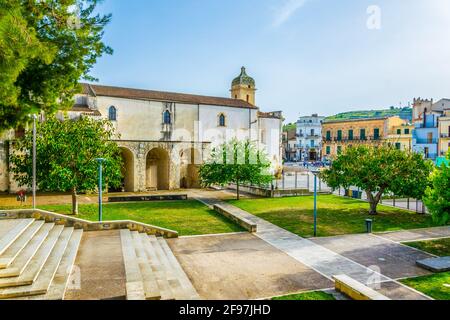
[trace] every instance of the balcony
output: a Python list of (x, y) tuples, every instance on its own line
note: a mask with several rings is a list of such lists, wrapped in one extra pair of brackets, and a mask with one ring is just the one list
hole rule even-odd
[(450, 138), (450, 133), (441, 133), (440, 136), (442, 139), (446, 139)]
[(325, 142), (355, 142), (374, 141), (380, 141), (383, 139), (380, 137), (371, 136), (367, 136), (365, 137), (343, 137), (339, 139), (337, 137), (327, 138), (329, 137), (323, 138), (324, 143)]
[(415, 140), (415, 144), (436, 144), (438, 143), (438, 139), (415, 139), (417, 138), (413, 139), (414, 142)]
[(436, 153), (427, 153), (429, 154), (424, 154), (425, 159), (436, 160), (438, 156)]

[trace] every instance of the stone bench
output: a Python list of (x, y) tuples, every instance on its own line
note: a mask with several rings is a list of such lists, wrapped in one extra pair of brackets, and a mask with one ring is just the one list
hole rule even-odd
[(336, 291), (340, 292), (354, 300), (392, 300), (387, 297), (374, 290), (350, 277), (346, 275), (338, 275), (332, 277), (335, 282), (335, 287)]
[(434, 258), (431, 258), (422, 260), (418, 260), (416, 263), (418, 266), (430, 271), (437, 273), (450, 271), (450, 256), (446, 257)]
[(232, 209), (228, 209), (221, 205), (217, 204), (213, 207), (216, 212), (217, 212), (221, 214), (229, 219), (233, 221), (251, 233), (256, 233), (257, 231), (257, 225), (244, 217), (239, 216), (239, 214), (235, 214)]

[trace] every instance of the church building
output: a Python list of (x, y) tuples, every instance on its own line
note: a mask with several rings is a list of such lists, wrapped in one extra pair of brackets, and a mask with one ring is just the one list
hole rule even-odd
[[(71, 118), (85, 116), (109, 119), (114, 124), (117, 134), (117, 142), (121, 149), (124, 162), (124, 173), (123, 192), (142, 192), (154, 190), (167, 190), (199, 187), (198, 168), (209, 156), (212, 148), (232, 139), (249, 139), (266, 152), (272, 164), (272, 171), (278, 170), (281, 165), (281, 134), (283, 118), (281, 112), (261, 112), (256, 103), (256, 87), (255, 80), (247, 75), (243, 66), (240, 75), (232, 81), (230, 98), (216, 97), (106, 86), (93, 84), (83, 84), (83, 92), (75, 97), (75, 106), (66, 114)], [(8, 174), (2, 174), (0, 178), (0, 191), (14, 192), (17, 187)], [(6, 160), (0, 151), (0, 166), (5, 167)]]

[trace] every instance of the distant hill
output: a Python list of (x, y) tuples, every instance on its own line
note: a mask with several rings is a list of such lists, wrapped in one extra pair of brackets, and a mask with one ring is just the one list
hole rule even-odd
[(356, 111), (342, 113), (332, 116), (326, 118), (325, 121), (342, 120), (346, 120), (368, 118), (374, 118), (392, 116), (398, 116), (403, 119), (407, 120), (411, 122), (412, 120), (412, 108), (407, 107), (403, 108), (399, 108), (391, 107), (390, 109), (380, 110)]

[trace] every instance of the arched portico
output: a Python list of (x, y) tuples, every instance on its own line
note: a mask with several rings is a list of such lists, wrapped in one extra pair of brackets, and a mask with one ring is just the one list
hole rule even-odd
[(122, 147), (120, 148), (123, 161), (122, 173), (123, 177), (123, 187), (125, 192), (134, 192), (135, 190), (135, 166), (134, 155), (132, 151), (127, 148)]
[(147, 153), (146, 160), (146, 190), (170, 190), (169, 174), (170, 166), (169, 155), (167, 151), (161, 148), (154, 148)]

